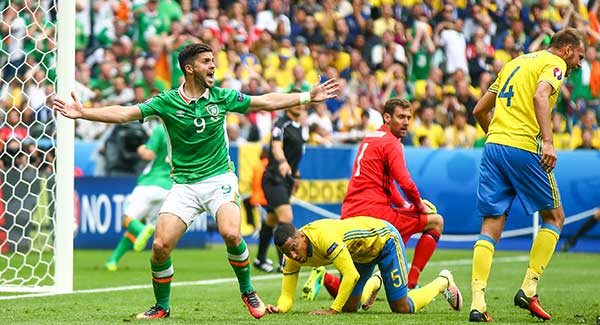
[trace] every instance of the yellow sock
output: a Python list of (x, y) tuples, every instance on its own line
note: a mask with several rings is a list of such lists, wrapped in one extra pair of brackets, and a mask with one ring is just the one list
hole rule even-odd
[(537, 285), (539, 281), (540, 277), (540, 274), (535, 273), (531, 268), (528, 268), (524, 279), (521, 288), (524, 292), (527, 297), (533, 297), (536, 293), (537, 289)]
[(409, 291), (408, 296), (413, 301), (414, 312), (418, 311), (427, 305), (440, 293), (448, 287), (448, 281), (446, 278), (438, 277), (437, 278), (423, 287)]
[(381, 278), (377, 275), (373, 275), (372, 277), (368, 279), (364, 286), (361, 298), (361, 303), (364, 305), (370, 297), (373, 292), (381, 288), (382, 282)]
[(492, 238), (485, 236), (480, 236), (480, 239), (476, 242), (474, 246), (472, 270), (472, 300), (471, 309), (475, 309), (481, 312), (485, 312), (487, 309), (485, 299), (485, 292), (491, 268), (495, 247), (495, 242)]
[(552, 225), (547, 224), (543, 224), (534, 241), (530, 253), (529, 267), (524, 279), (521, 289), (525, 292), (526, 296), (531, 297), (535, 295), (537, 290), (537, 284), (542, 274), (553, 256), (554, 251), (559, 238), (559, 229)]

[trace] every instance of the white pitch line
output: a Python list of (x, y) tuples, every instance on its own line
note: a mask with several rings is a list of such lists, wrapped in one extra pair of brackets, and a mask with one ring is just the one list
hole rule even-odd
[[(53, 292), (6, 296), (0, 296), (0, 300), (9, 300), (29, 298), (44, 297), (59, 295), (68, 295), (112, 292), (148, 289), (152, 288), (152, 285), (133, 285), (129, 286), (125, 286), (104, 288), (78, 290), (68, 293)], [(206, 280), (174, 282), (172, 284), (173, 287), (189, 286), (206, 286), (225, 283), (237, 282), (237, 278), (233, 277), (231, 278), (222, 278)], [(472, 259), (461, 259), (457, 260), (453, 260), (432, 262), (427, 263), (430, 266), (441, 266), (464, 265), (469, 265), (472, 263)], [(493, 263), (508, 263), (528, 261), (529, 256), (521, 255), (523, 256), (503, 257), (494, 259)], [(282, 274), (272, 274), (270, 275), (260, 275), (251, 277), (253, 281), (261, 281), (281, 278)], [(304, 272), (300, 275), (306, 275), (310, 272)]]

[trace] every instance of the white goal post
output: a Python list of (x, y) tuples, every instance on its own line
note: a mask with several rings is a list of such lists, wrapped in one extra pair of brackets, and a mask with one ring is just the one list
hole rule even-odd
[[(67, 293), (73, 291), (74, 182), (74, 121), (51, 114), (51, 99), (56, 96), (70, 101), (70, 92), (75, 89), (75, 0), (9, 0), (0, 5), (1, 25), (3, 37), (0, 41), (0, 105), (0, 131), (3, 126), (8, 136), (0, 141), (0, 168), (0, 292), (46, 292)], [(33, 97), (35, 85), (46, 90), (41, 99)], [(42, 71), (43, 80), (33, 79), (37, 71)], [(9, 115), (18, 116), (17, 122), (9, 122)], [(13, 88), (18, 90), (19, 102), (13, 95)], [(37, 115), (45, 109), (44, 120)], [(41, 106), (31, 104), (37, 99)]]
[[(73, 288), (73, 250), (74, 218), (74, 121), (58, 115), (57, 120), (57, 144), (56, 149), (57, 155), (56, 202), (55, 253), (55, 278), (54, 290), (61, 292), (71, 292)], [(71, 93), (75, 88), (75, 0), (59, 0), (58, 4), (57, 17), (57, 81), (56, 93), (59, 98), (69, 99)]]

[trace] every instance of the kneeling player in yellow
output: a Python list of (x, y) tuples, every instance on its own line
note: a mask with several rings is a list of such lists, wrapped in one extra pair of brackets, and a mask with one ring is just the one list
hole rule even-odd
[[(343, 220), (324, 219), (310, 223), (299, 229), (289, 224), (280, 224), (274, 234), (274, 242), (286, 257), (283, 270), (282, 291), (276, 306), (267, 305), (267, 313), (283, 313), (289, 311), (293, 305), (294, 295), (301, 266), (320, 266), (332, 264), (338, 269), (342, 276), (338, 294), (329, 310), (316, 310), (310, 314), (335, 314), (339, 312), (356, 312), (361, 305), (361, 296), (369, 297), (381, 288), (383, 283), (391, 310), (396, 313), (413, 313), (430, 303), (437, 294), (443, 293), (454, 310), (459, 310), (462, 306), (462, 296), (449, 270), (443, 270), (436, 279), (421, 288), (407, 292), (407, 262), (402, 237), (393, 226), (385, 221), (369, 217), (355, 217)], [(368, 281), (376, 264), (381, 272), (381, 281)]]

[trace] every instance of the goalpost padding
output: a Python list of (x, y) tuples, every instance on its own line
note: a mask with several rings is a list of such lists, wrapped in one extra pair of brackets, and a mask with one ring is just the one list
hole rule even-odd
[[(4, 131), (0, 144), (0, 157), (4, 163), (0, 167), (0, 260), (0, 291), (11, 292), (72, 292), (73, 218), (73, 121), (62, 118), (56, 119), (51, 110), (51, 101), (57, 95), (68, 100), (70, 91), (74, 86), (75, 4), (73, 0), (62, 0), (58, 3), (54, 0), (25, 1), (21, 0), (10, 0), (0, 5), (2, 37), (0, 51), (0, 89), (5, 89), (0, 117)], [(29, 91), (30, 87), (40, 91)]]

